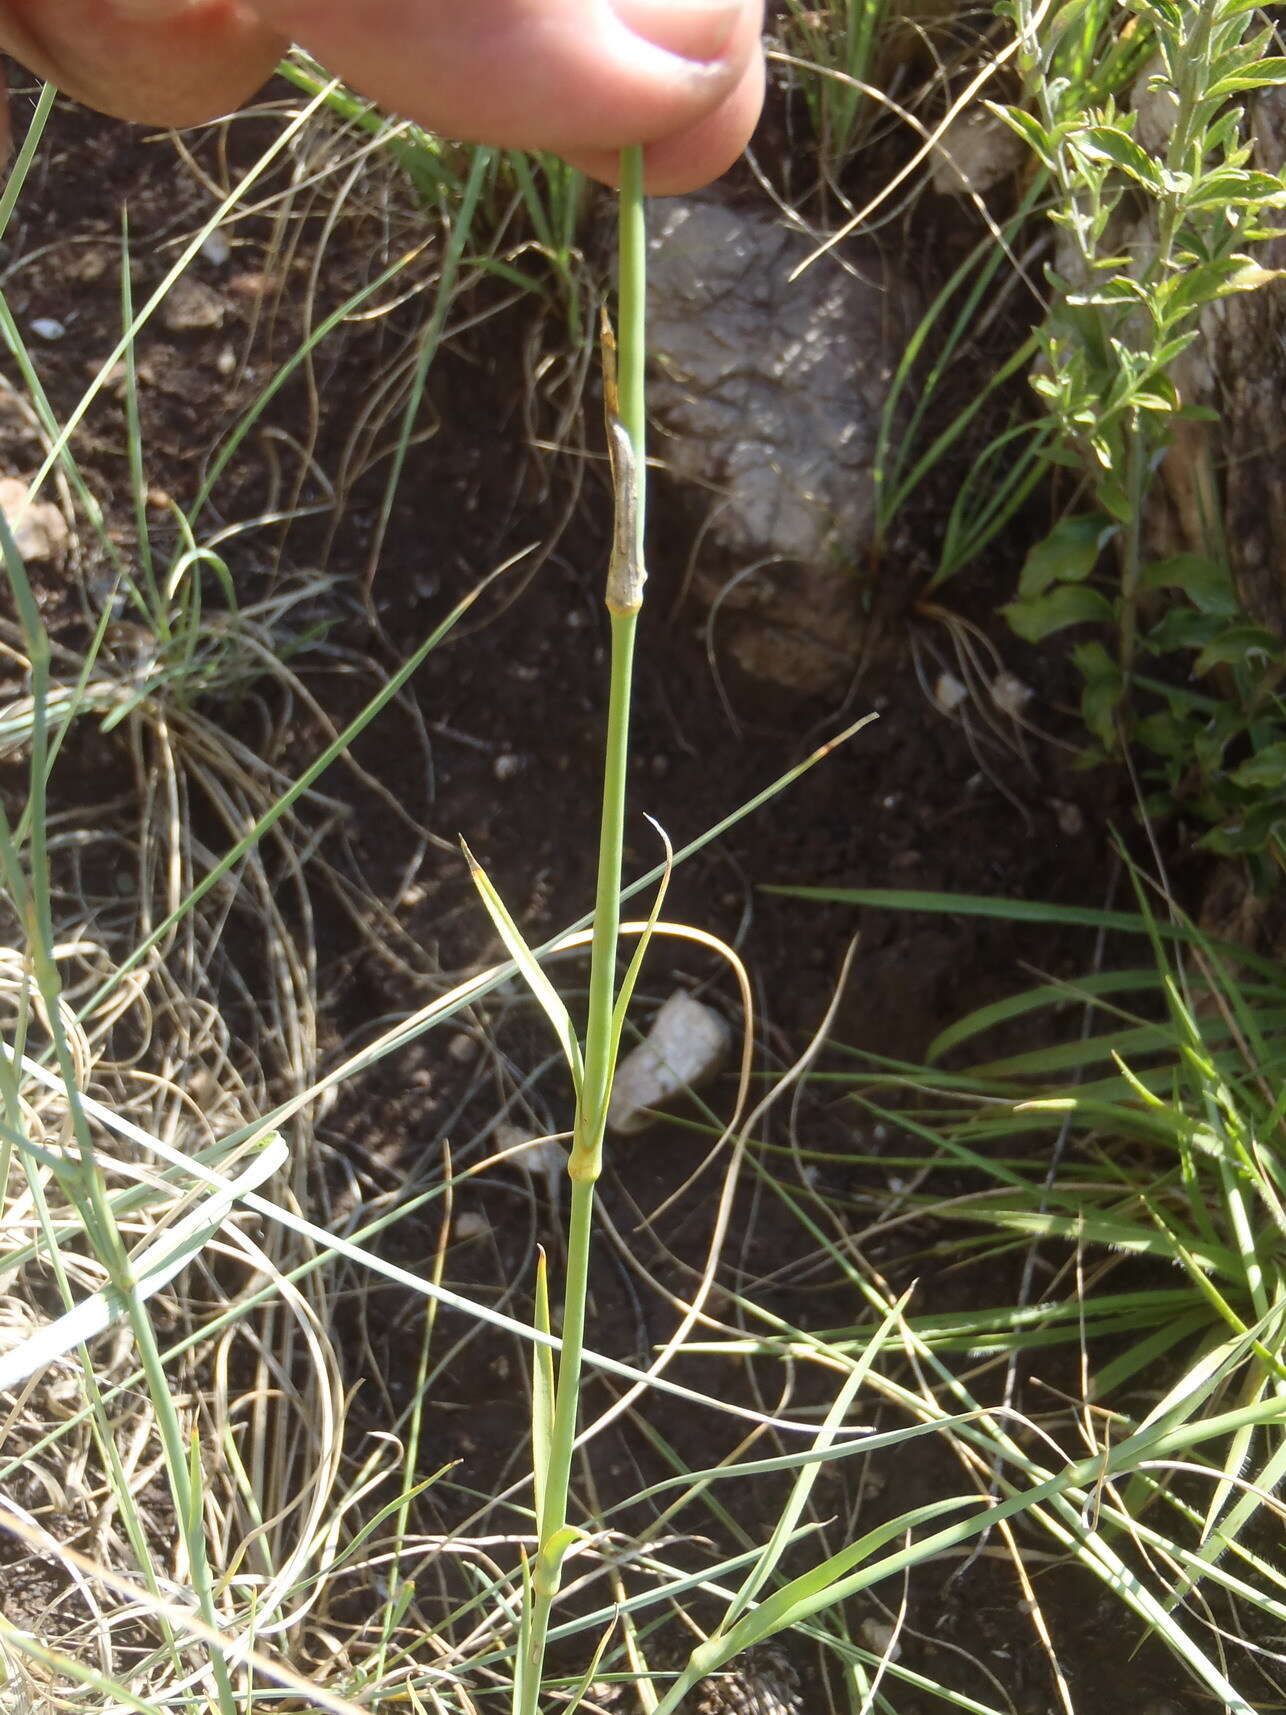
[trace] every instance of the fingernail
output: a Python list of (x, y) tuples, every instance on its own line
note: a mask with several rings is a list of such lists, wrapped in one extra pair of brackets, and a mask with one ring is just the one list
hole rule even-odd
[(745, 0), (612, 0), (613, 8), (621, 22), (636, 36), (680, 58), (697, 61), (709, 61), (719, 58), (745, 8)]

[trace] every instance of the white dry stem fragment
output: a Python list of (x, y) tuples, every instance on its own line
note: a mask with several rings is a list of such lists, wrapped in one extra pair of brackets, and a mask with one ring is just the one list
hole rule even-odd
[(606, 434), (615, 505), (613, 540), (606, 580), (605, 601), (610, 614), (621, 616), (635, 612), (641, 607), (646, 573), (642, 557), (640, 503), (642, 488), (637, 449), (621, 417), (616, 362), (616, 340), (605, 309), (601, 321), (600, 344), (603, 373)]
[(717, 1073), (731, 1046), (731, 1031), (721, 1015), (683, 991), (676, 992), (660, 1007), (647, 1038), (622, 1061), (616, 1073), (607, 1119), (608, 1129), (617, 1134), (638, 1133), (654, 1122), (655, 1115), (649, 1111), (663, 1105), (684, 1088), (695, 1088)]
[(608, 420), (608, 445), (614, 485), (615, 507), (613, 543), (607, 576), (606, 603), (610, 612), (624, 615), (641, 608), (646, 574), (639, 551), (637, 498), (638, 492), (636, 459), (633, 443), (623, 423), (615, 416)]

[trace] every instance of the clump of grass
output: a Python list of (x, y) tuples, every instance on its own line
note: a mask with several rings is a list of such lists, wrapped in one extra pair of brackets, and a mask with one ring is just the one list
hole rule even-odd
[(874, 110), (861, 85), (872, 83), (877, 55), (891, 17), (882, 0), (826, 0), (820, 4), (809, 4), (807, 0), (788, 0), (779, 28), (784, 51), (804, 64), (799, 74), (814, 133), (823, 182), (834, 185), (867, 134)]
[[(1010, 1255), (1021, 1259), (1019, 1297), (974, 1311), (909, 1314), (908, 1326), (939, 1363), (969, 1358), (975, 1386), (997, 1369), (1005, 1407), (1019, 1406), (1018, 1379), (1039, 1356), (1065, 1348), (1079, 1356), (1081, 1432), (1126, 1443), (1180, 1417), (1211, 1449), (1198, 1460), (1144, 1459), (1114, 1495), (1118, 1528), (1147, 1558), (1155, 1598), (1169, 1614), (1198, 1617), (1205, 1602), (1229, 1602), (1230, 1624), (1252, 1643), (1273, 1625), (1285, 1586), (1262, 1549), (1281, 1530), (1277, 1490), (1286, 1471), (1286, 1373), (1280, 1350), (1286, 1307), (1286, 1199), (1281, 1146), (1286, 1113), (1279, 1077), (1286, 1060), (1286, 988), (1274, 963), (1213, 942), (1187, 923), (1154, 919), (1141, 892), (1138, 914), (909, 891), (816, 889), (813, 896), (897, 910), (938, 911), (1081, 924), (1114, 946), (1126, 934), (1150, 959), (1024, 990), (967, 1016), (937, 1037), (923, 1066), (899, 1065), (843, 1049), (827, 1087), (851, 1090), (860, 1111), (894, 1139), (868, 1163), (906, 1181), (892, 1209), (866, 1227), (866, 1244), (929, 1215), (960, 1230), (934, 1249), (958, 1269)], [(1061, 1017), (1073, 1024), (1038, 1031), (1050, 1044), (1003, 1057), (967, 1058), (993, 1031)], [(1250, 1707), (1256, 1658), (1252, 1648), (1234, 1675)], [(951, 1197), (935, 1189), (939, 1172), (952, 1176)]]

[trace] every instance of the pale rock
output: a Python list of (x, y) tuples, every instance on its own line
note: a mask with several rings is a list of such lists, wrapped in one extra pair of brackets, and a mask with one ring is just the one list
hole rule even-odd
[(213, 266), (220, 267), (226, 265), (231, 255), (231, 246), (225, 234), (220, 228), (216, 227), (210, 231), (202, 241), (200, 248), (203, 258)]
[(457, 1242), (471, 1242), (491, 1232), (491, 1223), (480, 1210), (466, 1209), (455, 1216), (452, 1227), (452, 1237)]
[(859, 1643), (874, 1655), (893, 1661), (897, 1660), (902, 1651), (897, 1639), (896, 1628), (885, 1620), (874, 1617), (868, 1617), (862, 1621), (858, 1629)]
[(189, 275), (181, 275), (168, 292), (161, 309), (162, 324), (171, 332), (179, 333), (212, 331), (222, 326), (226, 311), (225, 303), (219, 293), (203, 282)]
[(731, 1031), (722, 1016), (684, 991), (677, 991), (660, 1007), (646, 1039), (626, 1056), (617, 1069), (607, 1120), (608, 1128), (619, 1135), (640, 1132), (654, 1122), (654, 1116), (646, 1111), (663, 1105), (684, 1089), (698, 1086), (716, 1073), (725, 1060), (731, 1045)]
[(933, 692), (934, 701), (944, 713), (952, 713), (967, 700), (969, 693), (967, 688), (957, 676), (948, 671), (942, 671), (936, 680)]
[(60, 509), (50, 501), (31, 500), (28, 485), (17, 477), (0, 477), (0, 508), (13, 536), (15, 545), (25, 563), (61, 563), (70, 540), (68, 526)]
[(1005, 122), (985, 107), (977, 106), (965, 110), (948, 124), (937, 139), (931, 172), (932, 187), (939, 194), (957, 196), (982, 193), (1014, 175), (1022, 165), (1027, 153), (1025, 144)]
[(542, 1181), (552, 1203), (557, 1201), (559, 1187), (567, 1171), (568, 1156), (565, 1147), (554, 1137), (530, 1138), (528, 1133), (509, 1122), (503, 1122), (496, 1127), (493, 1136), (497, 1154), (502, 1154), (532, 1180)]
[(1179, 96), (1165, 73), (1163, 58), (1158, 54), (1152, 56), (1135, 80), (1130, 92), (1130, 106), (1135, 115), (1134, 139), (1144, 150), (1155, 158), (1162, 159), (1166, 154), (1179, 111)]
[(875, 246), (852, 244), (818, 259), (791, 278), (813, 251), (814, 240), (763, 211), (731, 206), (710, 193), (658, 202), (650, 215), (649, 352), (654, 366), (648, 401), (659, 431), (651, 450), (699, 499), (705, 512), (695, 592), (721, 615), (720, 636), (747, 672), (800, 690), (826, 692), (847, 686), (865, 634), (856, 574), (875, 532), (874, 462), (881, 418), (914, 295), (906, 281), (890, 278), (886, 260)]
[(1016, 720), (1034, 694), (1032, 689), (1011, 672), (1003, 671), (995, 677), (990, 687), (990, 695), (995, 706), (1003, 713)]

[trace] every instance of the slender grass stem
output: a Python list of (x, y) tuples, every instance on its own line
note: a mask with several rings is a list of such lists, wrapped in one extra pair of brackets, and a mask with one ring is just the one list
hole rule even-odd
[(536, 1715), (550, 1619), (560, 1584), (562, 1562), (577, 1533), (568, 1526), (568, 1489), (578, 1421), (594, 1206), (614, 1068), (614, 1028), (633, 656), (643, 577), (645, 414), (644, 367), (645, 238), (641, 148), (623, 151), (619, 227), (619, 398), (608, 383), (609, 436), (623, 433), (629, 444), (613, 451), (617, 526), (605, 592), (611, 627), (611, 664), (585, 1058), (568, 1167), (572, 1181), (562, 1333), (546, 1469), (539, 1476), (538, 1548), (530, 1577), (528, 1607), (513, 1702), (518, 1715)]

